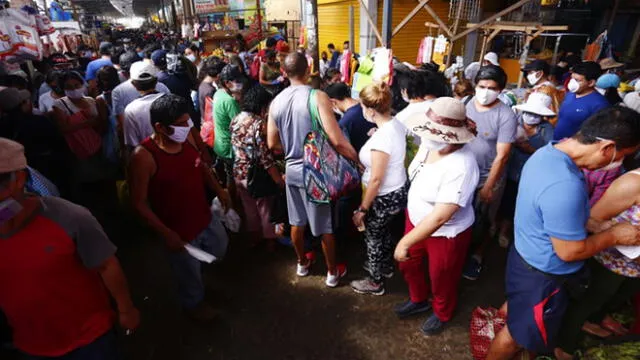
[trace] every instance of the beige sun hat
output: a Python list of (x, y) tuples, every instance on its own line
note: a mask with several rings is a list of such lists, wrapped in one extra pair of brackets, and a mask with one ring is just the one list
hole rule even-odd
[(425, 113), (418, 113), (409, 117), (406, 123), (407, 128), (414, 133), (424, 139), (451, 144), (464, 144), (473, 140), (477, 134), (476, 125), (473, 121), (466, 116), (466, 108), (462, 102), (450, 97), (442, 97), (435, 100), (431, 105), (429, 110)]

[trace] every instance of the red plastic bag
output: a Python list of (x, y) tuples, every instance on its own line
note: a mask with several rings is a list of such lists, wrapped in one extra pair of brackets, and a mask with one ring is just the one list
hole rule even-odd
[(472, 355), (475, 360), (485, 360), (491, 343), (501, 329), (505, 326), (506, 320), (506, 315), (493, 307), (484, 308), (476, 307), (472, 313), (470, 325), (470, 344)]

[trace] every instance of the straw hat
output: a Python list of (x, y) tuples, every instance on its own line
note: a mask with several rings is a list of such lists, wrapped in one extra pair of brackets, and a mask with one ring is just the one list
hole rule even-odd
[(624, 66), (624, 64), (616, 61), (612, 58), (605, 58), (600, 61), (599, 64), (602, 70), (605, 70), (612, 69)]
[(518, 110), (535, 114), (543, 116), (554, 116), (556, 115), (554, 111), (550, 109), (552, 102), (552, 97), (543, 93), (535, 92), (530, 94), (525, 104), (517, 105), (514, 108)]
[(406, 123), (407, 128), (417, 135), (424, 139), (450, 144), (464, 144), (473, 140), (477, 133), (476, 128), (476, 124), (466, 116), (466, 108), (462, 102), (450, 97), (442, 97), (435, 100), (431, 105), (430, 109), (425, 113), (417, 113), (409, 117)]

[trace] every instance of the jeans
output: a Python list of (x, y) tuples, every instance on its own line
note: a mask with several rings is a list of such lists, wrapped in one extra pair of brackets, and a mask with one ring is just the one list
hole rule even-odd
[[(190, 255), (185, 251), (170, 253), (170, 261), (178, 287), (178, 294), (181, 305), (186, 309), (192, 309), (204, 299), (204, 286), (202, 278), (202, 266), (201, 262)], [(225, 229), (220, 220), (214, 216), (211, 220), (209, 226), (205, 229), (193, 240), (188, 244), (214, 255), (219, 262), (226, 253), (229, 240)]]
[(25, 360), (90, 360), (120, 360), (121, 358), (117, 348), (117, 343), (114, 329), (106, 333), (92, 342), (86, 345), (76, 349), (64, 355), (55, 357), (39, 356), (35, 356), (26, 354), (22, 355)]

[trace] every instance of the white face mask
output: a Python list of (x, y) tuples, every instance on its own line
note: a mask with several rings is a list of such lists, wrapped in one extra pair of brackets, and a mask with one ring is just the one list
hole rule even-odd
[(410, 99), (408, 97), (406, 93), (406, 91), (402, 91), (401, 94), (401, 96), (404, 102), (406, 103), (410, 103)]
[(79, 99), (85, 96), (85, 88), (83, 85), (82, 87), (74, 90), (65, 90), (65, 94), (68, 98), (73, 99)]
[(532, 85), (534, 85), (542, 78), (542, 74), (538, 75), (535, 72), (527, 74), (527, 78), (528, 82)]
[(365, 120), (371, 123), (375, 123), (375, 120), (374, 122), (373, 117), (369, 118), (367, 115), (366, 109), (363, 106), (363, 111), (362, 109), (363, 116)]
[(190, 131), (193, 126), (193, 124), (192, 120), (188, 120), (188, 126), (184, 127), (185, 126), (169, 126), (174, 130), (174, 134), (167, 136), (173, 141), (179, 143), (184, 143), (189, 135)]
[(333, 112), (340, 116), (340, 117), (344, 116), (344, 113), (340, 110), (338, 108), (334, 107), (333, 110)]
[(449, 145), (448, 144), (431, 140), (429, 139), (422, 139), (421, 141), (421, 145), (423, 145), (428, 149), (432, 151), (439, 151), (447, 147)]
[(229, 89), (232, 93), (236, 93), (241, 92), (243, 88), (243, 84), (239, 82), (232, 82), (232, 84), (229, 88)]
[(575, 93), (579, 90), (580, 86), (579, 82), (576, 80), (572, 78), (569, 82), (568, 85), (568, 90), (573, 93)]
[(186, 58), (192, 62), (195, 62), (197, 58), (196, 57), (194, 54), (188, 54), (190, 55), (186, 55)]
[(601, 89), (603, 88), (596, 87), (595, 90), (599, 93), (604, 96), (606, 92), (606, 89)]
[(614, 146), (614, 153), (612, 158), (609, 164), (608, 165), (598, 169), (595, 171), (608, 171), (616, 169), (622, 166), (624, 158), (617, 161), (613, 161), (616, 157), (617, 153), (617, 150)]
[(489, 105), (495, 102), (498, 97), (499, 93), (496, 91), (488, 89), (477, 88), (476, 90), (476, 94), (475, 96), (478, 102), (482, 105)]
[(524, 124), (532, 126), (533, 125), (538, 125), (541, 121), (542, 119), (540, 115), (529, 113), (526, 112), (522, 114), (522, 117)]

